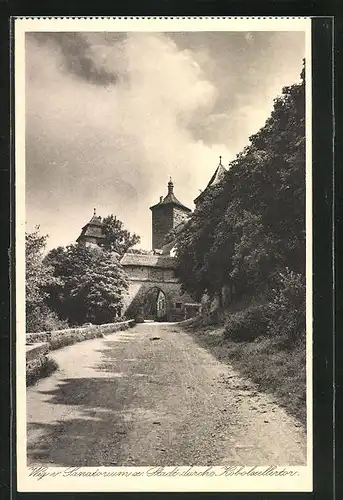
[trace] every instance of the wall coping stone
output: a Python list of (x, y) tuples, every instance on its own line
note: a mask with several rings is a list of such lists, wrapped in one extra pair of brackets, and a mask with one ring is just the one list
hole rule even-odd
[(41, 338), (46, 342), (48, 342), (50, 338), (56, 335), (66, 334), (70, 334), (78, 332), (89, 329), (98, 330), (104, 329), (115, 328), (122, 326), (133, 326), (135, 322), (134, 319), (131, 319), (120, 322), (110, 323), (99, 325), (88, 325), (66, 329), (48, 331), (27, 333), (26, 336), (26, 345), (37, 345), (37, 343), (41, 341), (37, 340)]
[(26, 360), (27, 362), (40, 357), (43, 356), (47, 355), (49, 351), (49, 346), (48, 342), (39, 342), (41, 343), (36, 343), (31, 345), (27, 345), (26, 348)]

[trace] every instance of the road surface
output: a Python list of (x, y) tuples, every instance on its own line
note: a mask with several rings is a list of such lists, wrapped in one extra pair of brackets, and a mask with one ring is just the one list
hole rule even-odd
[(200, 346), (179, 325), (144, 323), (126, 331), (110, 334), (104, 338), (85, 341), (53, 352), (52, 357), (58, 362), (60, 369), (51, 376), (41, 380), (27, 391), (27, 447), (28, 465), (70, 466), (241, 465), (306, 465), (306, 440), (304, 428), (276, 404), (270, 396), (257, 391), (253, 384), (239, 376), (232, 368), (220, 362), (210, 353)]

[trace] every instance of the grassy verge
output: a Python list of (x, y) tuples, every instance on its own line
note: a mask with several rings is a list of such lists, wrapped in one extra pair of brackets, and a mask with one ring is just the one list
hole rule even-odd
[(194, 337), (199, 344), (208, 349), (221, 361), (231, 365), (242, 375), (253, 381), (264, 392), (271, 393), (284, 408), (304, 424), (306, 420), (306, 357), (305, 346), (301, 343), (291, 348), (286, 348), (273, 337), (259, 337), (252, 342), (235, 342), (224, 337), (224, 327), (207, 325), (198, 320), (183, 322), (183, 328)]

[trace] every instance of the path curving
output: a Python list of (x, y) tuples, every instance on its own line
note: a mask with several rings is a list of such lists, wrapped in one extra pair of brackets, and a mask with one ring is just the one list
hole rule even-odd
[(179, 325), (144, 323), (126, 331), (114, 333), (100, 339), (94, 339), (63, 348), (51, 353), (61, 369), (27, 390), (27, 449), (28, 465), (70, 466), (227, 465), (306, 465), (306, 438), (304, 428), (275, 403), (270, 396), (257, 391), (253, 384), (239, 376), (231, 367), (220, 362), (210, 353), (196, 343)]

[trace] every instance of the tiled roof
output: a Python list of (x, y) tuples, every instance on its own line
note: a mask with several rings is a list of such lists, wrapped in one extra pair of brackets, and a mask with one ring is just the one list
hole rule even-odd
[(94, 214), (90, 221), (84, 226), (83, 227), (80, 236), (78, 237), (76, 241), (79, 241), (85, 237), (90, 237), (100, 239), (104, 239), (107, 237), (103, 234), (102, 229), (102, 222), (101, 217), (99, 217)]
[(226, 170), (222, 164), (219, 164), (219, 165), (213, 175), (209, 182), (207, 187), (217, 184), (224, 178), (227, 171)]
[(102, 227), (100, 226), (96, 226), (88, 225), (84, 227), (80, 236), (84, 236), (95, 237), (99, 239), (105, 239), (106, 237), (102, 232)]
[(168, 184), (168, 193), (165, 197), (161, 197), (160, 202), (150, 207), (151, 210), (156, 208), (159, 207), (167, 205), (172, 205), (177, 206), (190, 213), (192, 209), (190, 209), (184, 205), (178, 200), (174, 194), (173, 189), (174, 186), (171, 180), (170, 180)]
[(191, 212), (191, 209), (190, 209), (184, 205), (177, 199), (173, 193), (169, 193), (163, 200), (156, 204), (150, 207), (151, 210), (160, 206), (170, 205), (174, 205), (179, 207), (188, 212)]
[(89, 222), (83, 227), (87, 227), (85, 226), (90, 225), (102, 226), (102, 221), (100, 216), (93, 215), (93, 216)]
[(195, 198), (194, 203), (201, 200), (201, 199), (204, 195), (207, 189), (213, 186), (214, 186), (223, 180), (227, 171), (226, 170), (222, 164), (220, 163), (211, 178), (204, 191), (203, 191)]
[(138, 266), (149, 267), (166, 268), (173, 269), (176, 267), (176, 263), (175, 258), (168, 256), (164, 255), (144, 254), (134, 254), (126, 253), (121, 260), (121, 264), (124, 266)]

